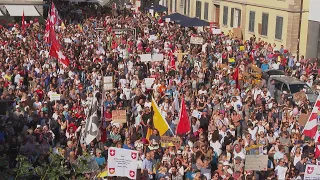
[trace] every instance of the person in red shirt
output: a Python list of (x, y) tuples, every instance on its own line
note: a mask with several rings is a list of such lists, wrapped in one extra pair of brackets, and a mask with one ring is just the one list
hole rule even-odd
[(41, 85), (37, 85), (37, 90), (35, 90), (35, 92), (38, 96), (40, 100), (42, 100), (44, 96), (44, 93), (41, 87)]

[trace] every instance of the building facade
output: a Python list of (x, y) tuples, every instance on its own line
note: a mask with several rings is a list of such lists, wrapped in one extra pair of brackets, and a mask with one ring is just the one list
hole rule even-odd
[[(176, 12), (193, 17), (198, 17), (205, 20), (219, 24), (220, 29), (224, 32), (228, 32), (234, 28), (241, 28), (244, 39), (248, 39), (254, 35), (266, 42), (273, 44), (275, 43), (278, 48), (283, 44), (292, 54), (297, 54), (300, 14), (300, 7), (302, 0), (220, 0), (161, 0), (160, 4), (168, 7), (169, 14)], [(306, 55), (307, 43), (307, 38), (309, 23), (309, 9), (311, 0), (303, 0), (302, 16), (301, 21), (300, 51), (299, 55)], [(313, 0), (319, 2), (320, 0)]]
[(320, 4), (320, 0), (310, 0), (310, 7), (308, 23), (307, 43), (306, 56), (306, 58), (314, 58), (316, 57), (320, 59), (320, 9), (319, 11)]

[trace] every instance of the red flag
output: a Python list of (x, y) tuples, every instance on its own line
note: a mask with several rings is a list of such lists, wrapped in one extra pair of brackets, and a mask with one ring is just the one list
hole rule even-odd
[(237, 81), (236, 82), (236, 88), (240, 89), (239, 84), (239, 67), (237, 67), (234, 72), (233, 75), (233, 80)]
[(24, 30), (25, 30), (26, 26), (25, 21), (24, 11), (23, 9), (22, 18), (21, 29)]
[(49, 54), (52, 58), (53, 57), (57, 58), (60, 62), (66, 66), (69, 66), (70, 64), (70, 60), (65, 56), (61, 50), (61, 47), (57, 39), (56, 40), (56, 36), (55, 33), (53, 29), (52, 28), (50, 32), (51, 44), (52, 42)]
[(176, 133), (177, 134), (185, 134), (189, 132), (191, 130), (190, 123), (186, 109), (186, 107), (185, 103), (184, 98), (182, 98), (181, 103), (181, 108), (179, 120), (180, 118), (180, 120), (177, 126)]
[(50, 22), (50, 15), (48, 15), (46, 23), (45, 32), (44, 37), (44, 41), (49, 44), (51, 43), (50, 32), (51, 27)]
[(310, 116), (307, 121), (305, 126), (304, 127), (303, 134), (306, 136), (311, 137), (309, 138), (314, 138), (317, 132), (318, 128), (318, 120), (320, 117), (320, 115), (318, 114), (320, 111), (320, 96), (318, 96), (317, 101), (316, 101)]

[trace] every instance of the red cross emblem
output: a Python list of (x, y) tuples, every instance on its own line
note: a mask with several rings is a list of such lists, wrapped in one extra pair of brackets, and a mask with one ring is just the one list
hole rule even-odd
[(137, 153), (132, 152), (131, 155), (132, 159), (136, 159), (137, 155)]
[(109, 172), (110, 174), (114, 174), (115, 170), (115, 168), (109, 168)]
[(111, 156), (114, 156), (116, 153), (114, 149), (111, 149), (109, 153)]
[(312, 174), (314, 170), (314, 167), (308, 167), (307, 172), (308, 174)]
[(129, 173), (130, 177), (134, 177), (135, 176), (135, 172), (131, 170), (130, 171)]

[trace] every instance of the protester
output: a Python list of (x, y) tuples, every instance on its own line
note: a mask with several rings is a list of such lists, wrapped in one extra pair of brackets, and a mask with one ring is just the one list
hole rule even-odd
[[(82, 172), (85, 178), (92, 178), (107, 169), (109, 147), (115, 147), (139, 151), (138, 179), (250, 179), (254, 177), (266, 178), (291, 179), (303, 178), (307, 163), (314, 164), (318, 163), (318, 157), (311, 156), (314, 152), (316, 142), (312, 139), (305, 141), (302, 131), (304, 124), (299, 124), (299, 114), (311, 112), (313, 105), (307, 100), (297, 103), (283, 94), (276, 103), (275, 85), (268, 88), (265, 80), (247, 72), (257, 69), (263, 72), (270, 70), (281, 70), (287, 75), (300, 79), (313, 88), (319, 85), (318, 61), (301, 58), (297, 59), (281, 45), (280, 50), (255, 36), (244, 41), (233, 36), (232, 33), (212, 34), (209, 28), (182, 27), (174, 22), (166, 23), (162, 17), (166, 14), (156, 13), (154, 17), (147, 13), (119, 9), (116, 16), (111, 15), (107, 9), (93, 5), (56, 4), (58, 12), (62, 21), (54, 25), (58, 41), (61, 45), (60, 49), (70, 62), (67, 67), (61, 59), (50, 57), (50, 46), (43, 40), (46, 36), (44, 26), (35, 21), (30, 21), (24, 31), (19, 25), (3, 24), (0, 28), (0, 100), (8, 102), (8, 115), (2, 116), (0, 134), (0, 153), (3, 158), (7, 154), (10, 168), (20, 167), (15, 158), (19, 155), (25, 155), (34, 166), (41, 166), (48, 158), (50, 149), (56, 150), (73, 167), (80, 156), (92, 156), (99, 168), (91, 172)], [(95, 117), (99, 120), (99, 135), (87, 144), (82, 139), (95, 99), (101, 104)], [(268, 171), (246, 171), (245, 166), (246, 155), (257, 154), (268, 155)], [(182, 108), (183, 100), (189, 124), (186, 132), (179, 134)], [(159, 108), (159, 116), (163, 117), (169, 128), (165, 133), (156, 128), (158, 121), (155, 117), (155, 106)], [(112, 117), (114, 110), (126, 110), (126, 123), (114, 123)], [(150, 53), (164, 55), (163, 61), (146, 61), (138, 55)], [(161, 137), (165, 135), (178, 138), (181, 143), (174, 146), (163, 144)], [(204, 45), (190, 44), (190, 38), (196, 36), (203, 37)], [(119, 35), (114, 29), (135, 29), (136, 35), (131, 30)], [(106, 86), (103, 76), (112, 76), (111, 86)], [(61, 94), (59, 101), (50, 99), (56, 94)], [(150, 85), (148, 78), (154, 78)], [(77, 14), (77, 10), (81, 10), (83, 14)]]

